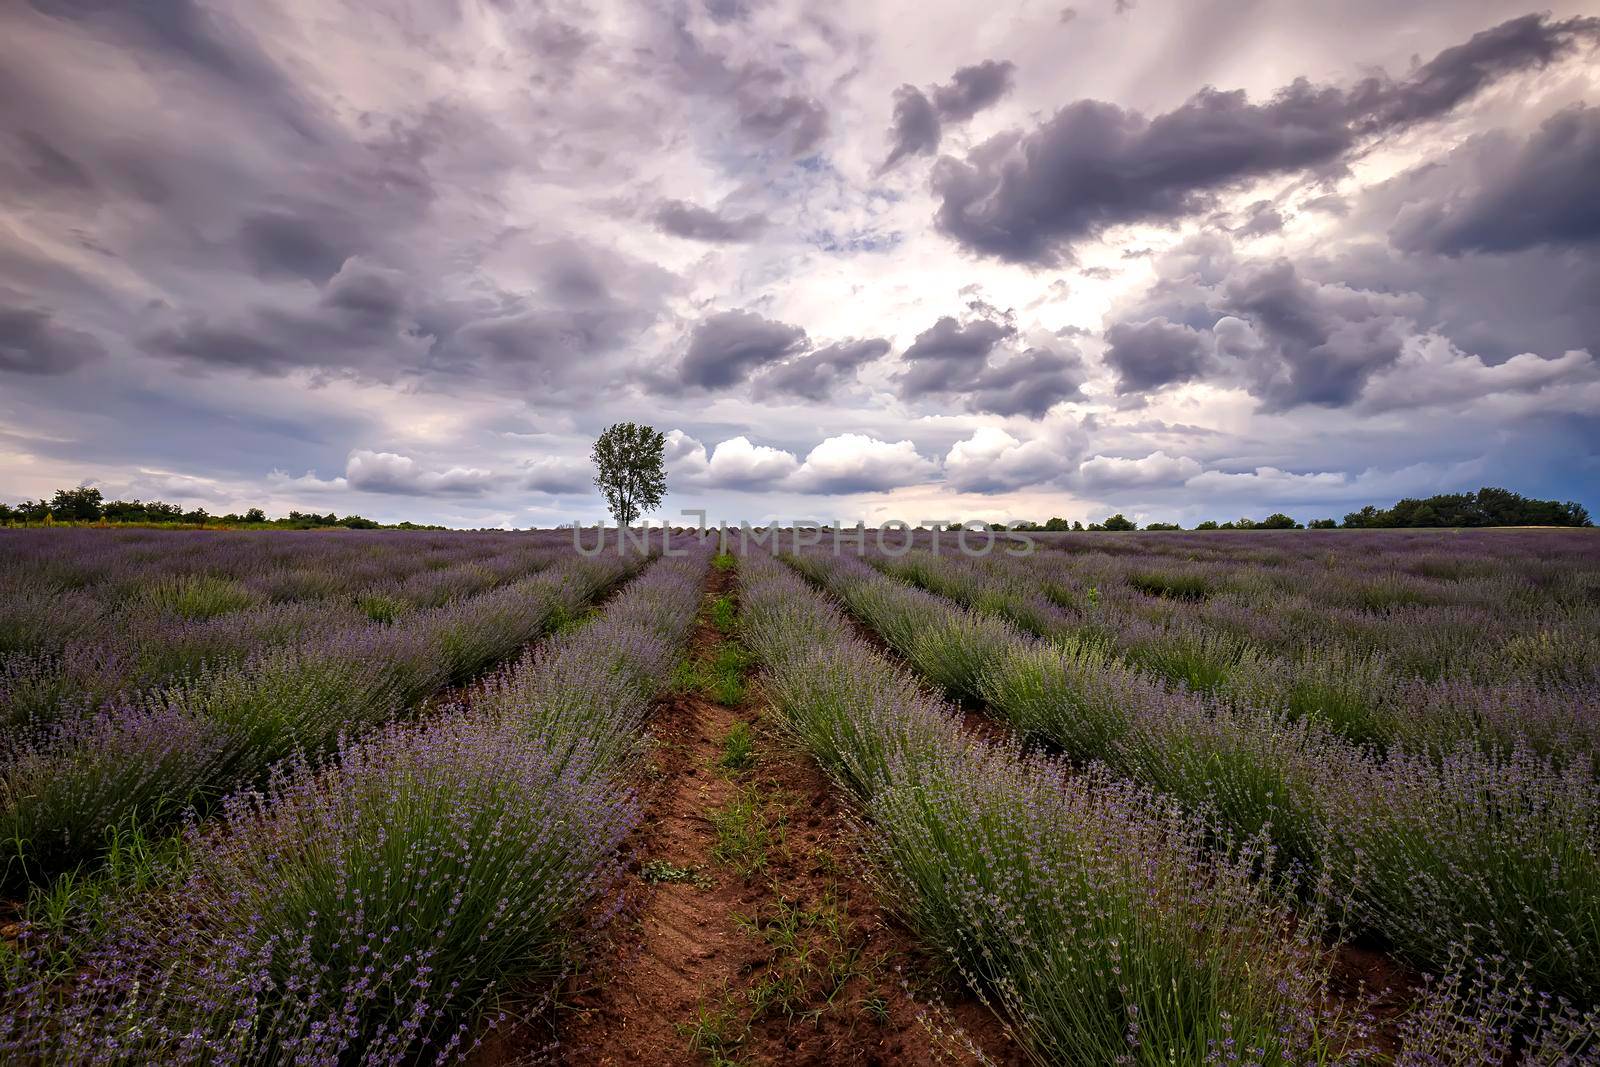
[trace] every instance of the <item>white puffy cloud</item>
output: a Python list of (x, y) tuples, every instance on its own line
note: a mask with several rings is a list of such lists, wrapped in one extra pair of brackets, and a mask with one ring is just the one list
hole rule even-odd
[(945, 478), (952, 488), (964, 492), (995, 493), (1043, 483), (1060, 477), (1068, 464), (1068, 459), (1055, 445), (1043, 438), (1022, 441), (1000, 427), (981, 427), (970, 437), (959, 441), (951, 447), (944, 460)]
[(792, 475), (800, 465), (792, 453), (772, 447), (752, 444), (747, 437), (741, 435), (719, 443), (712, 452), (707, 468), (707, 477), (710, 484), (721, 488), (760, 487), (780, 483)]
[(701, 442), (677, 430), (668, 433), (666, 454), (669, 471), (675, 484), (712, 489), (759, 490), (777, 488), (799, 468), (799, 462), (793, 454), (781, 449), (755, 444), (742, 435), (719, 442), (709, 453)]
[(677, 429), (666, 434), (669, 485), (754, 492), (785, 491), (806, 494), (842, 494), (884, 490), (931, 478), (938, 465), (918, 454), (910, 439), (890, 443), (863, 434), (848, 433), (827, 438), (812, 448), (803, 462), (787, 450), (755, 444), (743, 435), (724, 440), (709, 451), (703, 443)]
[(1186, 456), (1170, 456), (1164, 451), (1158, 450), (1139, 459), (1096, 455), (1085, 461), (1078, 467), (1078, 476), (1085, 488), (1095, 490), (1108, 490), (1184, 484), (1202, 474), (1202, 465), (1196, 460)]
[(932, 477), (937, 468), (935, 463), (919, 455), (911, 440), (888, 442), (858, 433), (846, 433), (825, 439), (810, 451), (790, 481), (791, 488), (808, 493), (843, 494), (878, 491), (916, 483)]
[(525, 462), (522, 466), (524, 472), (521, 483), (524, 488), (553, 495), (569, 495), (587, 492), (593, 488), (593, 471), (587, 463), (580, 459), (555, 456), (542, 456)]
[(1443, 406), (1457, 407), (1483, 398), (1571, 389), (1600, 382), (1600, 364), (1588, 350), (1570, 350), (1550, 359), (1527, 351), (1499, 363), (1487, 363), (1480, 355), (1461, 352), (1443, 338), (1435, 337), (1409, 348), (1397, 364), (1371, 381), (1363, 398), (1362, 409), (1371, 412)]
[(430, 469), (411, 457), (395, 453), (360, 449), (348, 454), (344, 476), (321, 480), (312, 470), (297, 478), (275, 469), (268, 477), (268, 482), (276, 491), (338, 492), (348, 490), (371, 493), (432, 496), (478, 496), (499, 485), (505, 479), (488, 470), (456, 466), (441, 470)]

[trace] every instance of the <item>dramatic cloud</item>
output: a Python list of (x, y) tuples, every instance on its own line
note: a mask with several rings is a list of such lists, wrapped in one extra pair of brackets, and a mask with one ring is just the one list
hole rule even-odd
[[(1416, 171), (1397, 182), (1393, 195), (1414, 197), (1398, 215), (1391, 233), (1396, 245), (1407, 251), (1425, 251), (1454, 256), (1477, 252), (1501, 253), (1519, 251), (1539, 245), (1570, 245), (1600, 242), (1600, 199), (1594, 188), (1600, 172), (1600, 108), (1577, 106), (1549, 118), (1532, 137), (1520, 144), (1504, 133), (1490, 134), (1465, 147), (1438, 174)], [(1440, 181), (1460, 183), (1445, 196), (1434, 184)]]
[(807, 342), (806, 332), (800, 327), (767, 319), (754, 312), (736, 310), (718, 313), (707, 318), (695, 327), (677, 371), (677, 385), (708, 390), (727, 388), (746, 381), (754, 371), (773, 365), (805, 349)]
[(1081, 100), (1064, 107), (1033, 131), (1004, 133), (973, 149), (964, 160), (941, 158), (933, 177), (940, 228), (970, 251), (1014, 262), (1053, 265), (1069, 254), (1073, 243), (1115, 225), (1142, 221), (1171, 222), (1212, 207), (1218, 193), (1249, 179), (1335, 164), (1369, 138), (1445, 114), (1486, 85), (1512, 72), (1544, 66), (1596, 34), (1600, 20), (1553, 21), (1528, 15), (1475, 35), (1467, 43), (1446, 50), (1399, 82), (1373, 76), (1347, 90), (1296, 80), (1262, 104), (1251, 103), (1243, 91), (1202, 90), (1178, 109), (1151, 118), (1104, 101)]
[(555, 495), (572, 495), (588, 493), (594, 488), (594, 471), (591, 465), (579, 459), (566, 459), (555, 457), (540, 457), (523, 463), (521, 483), (524, 488), (537, 492)]
[(1210, 347), (1200, 332), (1186, 325), (1169, 322), (1162, 317), (1138, 322), (1120, 322), (1105, 333), (1109, 346), (1105, 355), (1106, 362), (1117, 372), (1117, 391), (1123, 394), (1149, 391), (1200, 377), (1209, 364)]
[(1053, 404), (1080, 396), (1086, 373), (1076, 349), (1033, 347), (997, 362), (991, 359), (1016, 332), (1014, 326), (980, 318), (964, 324), (947, 315), (917, 336), (901, 357), (904, 370), (894, 379), (900, 396), (908, 400), (961, 397), (968, 410), (1005, 416), (1022, 415), (1039, 419)]
[(894, 94), (895, 103), (893, 123), (890, 136), (892, 145), (890, 153), (880, 168), (880, 173), (886, 172), (911, 155), (930, 154), (937, 150), (941, 139), (942, 127), (937, 111), (933, 104), (921, 90), (911, 85), (902, 85)]
[(819, 401), (829, 399), (840, 385), (853, 381), (859, 368), (884, 356), (890, 349), (889, 341), (880, 338), (836, 342), (774, 367), (755, 379), (755, 395), (763, 397), (790, 396)]
[(1373, 372), (1397, 361), (1406, 336), (1415, 327), (1405, 316), (1417, 303), (1402, 296), (1359, 291), (1336, 285), (1317, 285), (1301, 277), (1287, 260), (1245, 268), (1226, 282), (1219, 305), (1228, 315), (1213, 327), (1220, 357), (1242, 363), (1253, 394), (1262, 398), (1268, 409), (1283, 409), (1301, 404), (1346, 405), (1354, 401)]
[(329, 479), (320, 479), (313, 470), (295, 478), (280, 470), (272, 470), (267, 482), (277, 489), (316, 493), (332, 493), (350, 490), (364, 493), (417, 496), (456, 497), (478, 497), (506, 480), (490, 471), (473, 468), (455, 467), (439, 470), (430, 468), (411, 457), (396, 453), (360, 449), (351, 452), (347, 458), (344, 475)]
[(894, 118), (890, 134), (892, 149), (879, 171), (886, 172), (907, 157), (934, 153), (940, 144), (944, 123), (962, 123), (998, 101), (1012, 89), (1016, 65), (1008, 61), (987, 60), (956, 70), (949, 84), (934, 86), (927, 94), (913, 85), (903, 85), (895, 91)]
[(440, 471), (428, 470), (412, 458), (394, 453), (359, 450), (350, 454), (344, 477), (351, 488), (365, 492), (433, 495), (477, 495), (489, 488), (497, 479), (491, 472), (473, 468), (454, 467)]
[(1236, 259), (1227, 243), (1212, 238), (1176, 249), (1157, 265), (1159, 280), (1141, 303), (1107, 331), (1106, 363), (1118, 373), (1118, 393), (1144, 393), (1199, 379), (1243, 388), (1260, 400), (1263, 411), (1283, 411), (1302, 405), (1342, 407), (1354, 404), (1372, 375), (1398, 361), (1408, 339), (1417, 335), (1425, 303), (1413, 294), (1361, 289), (1309, 279), (1291, 261)]
[(104, 347), (92, 334), (56, 323), (48, 312), (31, 308), (11, 308), (0, 306), (0, 370), (33, 375), (64, 375), (105, 356)]
[(999, 364), (988, 367), (975, 378), (970, 387), (969, 404), (972, 410), (1006, 416), (1019, 415), (1037, 419), (1042, 417), (1056, 403), (1081, 397), (1085, 371), (1075, 351), (1065, 354), (1046, 348), (1029, 348)]
[(906, 517), (1217, 519), (1313, 504), (1320, 510), (1499, 483), (1533, 495), (1593, 500), (1600, 430), (1600, 203), (1590, 189), (1600, 168), (1600, 22), (1565, 0), (1544, 16), (1502, 0), (1154, 4), (982, 9), (938, 0), (909, 22), (877, 3), (816, 5), (747, 0), (452, 4), (37, 0), (0, 6), (0, 500), (84, 482), (223, 512), (256, 505), (474, 526), (547, 525), (602, 515), (587, 455), (598, 432), (624, 419), (668, 429), (669, 503), (730, 519)]
[(964, 324), (946, 315), (920, 334), (902, 355), (902, 364), (906, 368), (897, 380), (901, 396), (910, 399), (932, 394), (949, 394), (971, 387), (987, 366), (989, 355), (1001, 341), (1014, 335), (1015, 327), (983, 319)]
[(674, 200), (661, 202), (652, 218), (660, 231), (679, 237), (714, 243), (737, 243), (755, 240), (767, 226), (766, 219), (758, 214), (739, 216), (724, 216), (718, 213), (683, 201)]
[(932, 92), (933, 105), (943, 120), (954, 122), (964, 121), (997, 102), (1012, 89), (1016, 67), (1009, 61), (987, 60), (974, 65), (958, 69), (953, 75), (950, 84), (935, 87)]

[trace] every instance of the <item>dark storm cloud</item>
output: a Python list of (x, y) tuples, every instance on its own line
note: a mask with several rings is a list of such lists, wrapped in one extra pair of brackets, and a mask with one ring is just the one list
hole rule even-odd
[[(1600, 180), (1600, 108), (1577, 106), (1550, 117), (1525, 143), (1518, 144), (1507, 134), (1490, 135), (1461, 150), (1461, 168), (1470, 172), (1450, 196), (1431, 196), (1405, 209), (1391, 229), (1391, 238), (1400, 249), (1450, 254), (1515, 252), (1539, 245), (1576, 245), (1600, 241), (1600, 200), (1595, 183)], [(1425, 185), (1428, 176), (1418, 176)]]
[[(828, 132), (828, 113), (819, 101), (809, 95), (797, 94), (768, 97), (756, 89), (741, 97), (739, 103), (740, 128), (756, 137), (779, 146), (790, 156), (805, 156), (820, 143)], [(768, 79), (757, 79), (758, 85)]]
[(1319, 274), (1331, 274), (1338, 282), (1320, 280), (1286, 259), (1239, 260), (1227, 238), (1214, 234), (1188, 240), (1157, 262), (1158, 279), (1136, 307), (1123, 310), (1107, 333), (1106, 363), (1117, 371), (1119, 394), (1149, 393), (1182, 382), (1201, 380), (1247, 389), (1265, 411), (1282, 411), (1301, 406), (1348, 407), (1356, 403), (1373, 376), (1395, 365), (1428, 308), (1421, 296), (1390, 284), (1362, 288), (1345, 270), (1316, 263)]
[(370, 324), (386, 327), (397, 324), (408, 306), (410, 298), (405, 277), (400, 271), (382, 269), (352, 258), (330, 281), (321, 296), (322, 305), (355, 316)]
[(409, 328), (413, 297), (409, 283), (401, 272), (379, 268), (353, 257), (329, 280), (311, 304), (261, 304), (233, 317), (183, 311), (175, 319), (151, 325), (136, 340), (147, 353), (209, 366), (244, 370), (267, 376), (280, 376), (298, 368), (316, 368), (336, 373), (364, 374), (389, 379), (415, 367), (416, 352), (405, 356), (400, 336)]
[(964, 121), (997, 102), (1012, 89), (1016, 65), (1008, 61), (986, 60), (980, 63), (958, 69), (953, 75), (950, 84), (933, 87), (932, 96), (933, 103), (942, 119), (954, 122)]
[(703, 5), (707, 13), (715, 23), (722, 24), (742, 20), (749, 15), (749, 7), (745, 0), (703, 0)]
[(1368, 138), (1442, 115), (1486, 85), (1511, 72), (1537, 68), (1572, 52), (1580, 40), (1595, 38), (1600, 19), (1553, 21), (1537, 15), (1511, 20), (1442, 53), (1401, 81), (1372, 76), (1348, 91), (1297, 80), (1260, 105), (1250, 103), (1243, 92), (1205, 88), (1179, 108), (1153, 118), (1098, 100), (1081, 100), (1067, 105), (1033, 131), (1004, 133), (973, 149), (964, 160), (942, 157), (933, 173), (939, 227), (969, 251), (1013, 262), (1051, 265), (1070, 255), (1071, 243), (1123, 222), (1172, 222), (1211, 208), (1218, 193), (1250, 179), (1337, 164)]
[(662, 295), (677, 282), (675, 277), (657, 267), (608, 250), (567, 240), (529, 248), (535, 283), (525, 291), (496, 294), (493, 307), (455, 304), (426, 304), (417, 317), (417, 333), (437, 337), (426, 364), (426, 373), (444, 377), (463, 374), (510, 385), (539, 385), (550, 389), (602, 387), (617, 368), (616, 361), (660, 315)]
[(800, 327), (768, 319), (751, 311), (733, 310), (712, 315), (698, 324), (691, 335), (688, 347), (676, 373), (675, 386), (712, 390), (727, 388), (746, 381), (754, 371), (776, 364), (806, 348), (806, 332)]
[(884, 356), (890, 349), (889, 341), (881, 338), (839, 341), (773, 367), (755, 379), (755, 395), (759, 397), (777, 397), (786, 396), (819, 401), (828, 400), (839, 386), (854, 381), (859, 368)]
[(273, 115), (306, 140), (317, 140), (321, 134), (318, 123), (289, 81), (244, 28), (224, 16), (202, 8), (191, 0), (162, 0), (144, 3), (123, 3), (116, 0), (31, 0), (31, 7), (44, 16), (75, 26), (92, 35), (114, 40), (150, 53), (160, 64), (177, 66), (198, 74), (250, 106)]
[(91, 29), (112, 33), (164, 56), (169, 60), (194, 65), (222, 80), (254, 90), (276, 89), (283, 83), (279, 73), (237, 26), (232, 26), (188, 0), (163, 0), (157, 3), (120, 3), (113, 0), (31, 0), (31, 7), (48, 17), (80, 23)]
[(1085, 379), (1084, 368), (1075, 352), (1067, 355), (1045, 348), (1030, 348), (1000, 364), (985, 369), (974, 382), (968, 396), (972, 410), (1006, 416), (1019, 415), (1037, 419), (1043, 417), (1055, 403), (1082, 397), (1081, 387)]
[(1304, 404), (1338, 407), (1354, 403), (1373, 373), (1398, 361), (1406, 335), (1416, 328), (1400, 314), (1402, 302), (1396, 298), (1334, 286), (1319, 286), (1304, 279), (1287, 259), (1241, 271), (1225, 283), (1220, 309), (1251, 324), (1263, 344), (1247, 340), (1234, 350), (1225, 335), (1218, 335), (1219, 355), (1232, 355), (1245, 361), (1253, 393), (1262, 399), (1266, 410), (1283, 410)]
[(783, 69), (768, 62), (733, 56), (716, 34), (698, 35), (682, 5), (670, 4), (650, 8), (658, 19), (652, 26), (653, 39), (639, 52), (652, 66), (651, 74), (664, 77), (674, 88), (720, 108), (730, 107), (738, 130), (761, 149), (774, 148), (790, 158), (807, 156), (823, 142), (829, 130), (829, 113), (793, 69)]
[(675, 236), (714, 243), (736, 243), (754, 240), (766, 227), (766, 218), (759, 214), (728, 217), (706, 208), (680, 200), (667, 200), (658, 205), (653, 215), (653, 220), (658, 230)]
[(1574, 18), (1553, 22), (1541, 15), (1531, 13), (1478, 33), (1463, 44), (1445, 49), (1398, 84), (1384, 77), (1367, 78), (1350, 93), (1349, 105), (1354, 118), (1371, 130), (1385, 130), (1436, 117), (1446, 113), (1500, 77), (1525, 69), (1542, 67), (1572, 52), (1582, 38), (1592, 42), (1600, 32), (1600, 18)]
[(1600, 110), (1579, 106), (1555, 114), (1527, 135), (1497, 129), (1472, 137), (1447, 154), (1352, 197), (1347, 224), (1353, 234), (1388, 233), (1391, 244), (1361, 240), (1332, 250), (1307, 268), (1366, 290), (1414, 293), (1426, 308), (1417, 315), (1462, 349), (1494, 365), (1526, 352), (1553, 359), (1570, 350), (1600, 351), (1600, 304), (1592, 295), (1600, 289), (1600, 218), (1591, 186), (1600, 158)]
[(941, 123), (933, 104), (921, 90), (911, 85), (903, 85), (894, 93), (895, 105), (891, 137), (892, 147), (889, 155), (880, 168), (880, 173), (886, 172), (907, 157), (920, 154), (930, 154), (936, 150), (941, 138)]
[(469, 302), (437, 299), (409, 272), (377, 266), (354, 256), (309, 301), (260, 303), (234, 315), (183, 312), (151, 325), (137, 337), (140, 348), (152, 354), (202, 365), (280, 376), (299, 368), (387, 383), (406, 378), (444, 385), (463, 377), (516, 387), (537, 384), (554, 389), (605, 373), (605, 358), (619, 351), (655, 318), (658, 293), (670, 275), (625, 258), (565, 241), (529, 249), (537, 262), (536, 285), (523, 293), (496, 293), (492, 298)]
[(92, 334), (57, 323), (49, 312), (34, 308), (8, 307), (0, 304), (0, 371), (36, 375), (62, 375), (105, 357), (105, 348)]
[(1000, 363), (992, 360), (1017, 333), (1011, 323), (979, 319), (963, 324), (948, 315), (920, 334), (902, 355), (904, 369), (894, 380), (901, 399), (959, 398), (969, 411), (1040, 418), (1054, 403), (1079, 396), (1085, 373), (1075, 349), (1064, 353), (1040, 347), (1009, 355)]
[(1118, 373), (1117, 393), (1124, 394), (1152, 391), (1168, 385), (1192, 380), (1202, 375), (1209, 363), (1209, 347), (1204, 336), (1193, 328), (1161, 318), (1153, 318), (1145, 321), (1117, 323), (1106, 332), (1108, 347), (1104, 360)]
[(990, 354), (1000, 342), (1015, 334), (1014, 327), (982, 319), (964, 325), (948, 315), (918, 335), (901, 357), (906, 369), (897, 379), (900, 396), (909, 400), (932, 394), (944, 394), (970, 387), (985, 368)]
[(92, 190), (95, 184), (86, 171), (76, 160), (34, 130), (22, 129), (17, 132), (17, 157), (27, 161), (27, 165), (22, 168), (30, 179), (29, 188), (41, 192), (56, 190), (80, 193)]
[(1231, 231), (1236, 235), (1244, 237), (1268, 235), (1282, 230), (1286, 220), (1284, 216), (1270, 201), (1262, 200), (1254, 203), (1247, 208), (1245, 221)]
[(908, 156), (934, 153), (938, 148), (942, 135), (943, 124), (964, 122), (999, 100), (1012, 88), (1016, 65), (1008, 61), (987, 60), (957, 70), (948, 85), (935, 85), (927, 94), (913, 85), (903, 85), (895, 91), (894, 118), (890, 133), (892, 150), (878, 172), (885, 173)]
[(255, 273), (262, 278), (298, 277), (317, 282), (325, 281), (336, 273), (347, 258), (361, 249), (363, 242), (346, 215), (339, 211), (323, 210), (313, 217), (274, 211), (255, 214), (244, 219), (238, 231), (238, 246)]

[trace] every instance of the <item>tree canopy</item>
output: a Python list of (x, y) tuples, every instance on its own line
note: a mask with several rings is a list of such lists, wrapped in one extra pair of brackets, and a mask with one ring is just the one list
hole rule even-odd
[(610, 511), (620, 527), (628, 525), (659, 506), (666, 492), (664, 461), (664, 435), (651, 427), (631, 422), (621, 422), (608, 427), (594, 443), (592, 457), (596, 470), (595, 484), (601, 490)]

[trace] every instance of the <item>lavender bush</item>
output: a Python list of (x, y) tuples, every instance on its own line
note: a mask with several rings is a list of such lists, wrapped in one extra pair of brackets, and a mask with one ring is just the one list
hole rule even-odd
[(621, 842), (637, 820), (637, 807), (619, 775), (638, 745), (648, 699), (667, 681), (697, 604), (709, 557), (708, 547), (682, 560), (662, 560), (611, 602), (600, 618), (554, 639), (548, 648), (506, 669), (435, 722), (387, 726), (362, 742), (343, 742), (326, 761), (299, 756), (273, 770), (263, 788), (228, 798), (220, 819), (191, 828), (189, 873), (179, 882), (134, 903), (122, 928), (85, 962), (84, 977), (62, 998), (45, 979), (23, 985), (0, 1024), (0, 1050), (50, 1063), (402, 1063), (453, 1058), (468, 1049), (499, 992), (548, 985), (571, 965), (586, 935), (614, 911)]
[[(260, 776), (271, 764), (298, 749), (313, 754), (327, 751), (342, 734), (357, 735), (400, 714), (446, 683), (464, 678), (517, 649), (640, 564), (636, 557), (609, 556), (593, 560), (576, 560), (529, 579), (410, 617), (405, 625), (351, 627), (320, 634), (295, 649), (269, 650), (236, 668), (204, 669), (190, 680), (168, 689), (125, 697), (83, 726), (70, 723), (14, 745), (0, 768), (0, 850), (8, 881), (57, 873), (93, 859), (104, 849), (111, 829), (133, 818), (149, 825), (170, 820)], [(153, 742), (151, 722), (171, 723), (170, 734)]]
[(818, 554), (796, 561), (805, 572), (831, 589), (930, 679), (951, 687), (952, 668), (965, 680), (956, 690), (984, 698), (994, 713), (1082, 758), (1093, 758), (1181, 803), (1198, 817), (1217, 820), (1237, 842), (1267, 833), (1303, 886), (1327, 886), (1342, 920), (1388, 939), (1403, 956), (1424, 967), (1443, 967), (1456, 946), (1505, 953), (1545, 989), (1583, 998), (1600, 996), (1600, 890), (1594, 858), (1600, 851), (1600, 810), (1591, 760), (1542, 755), (1528, 748), (1467, 741), (1412, 752), (1402, 745), (1380, 753), (1352, 743), (1308, 716), (1296, 717), (1180, 687), (1168, 688), (1080, 646), (1061, 647), (1013, 632), (1008, 643), (963, 622), (968, 612), (947, 600), (897, 582), (857, 562)]
[(771, 559), (751, 554), (742, 561), (742, 619), (747, 641), (769, 671), (767, 686), (783, 731), (812, 751), (824, 768), (864, 802), (875, 869), (883, 890), (907, 923), (954, 964), (970, 984), (996, 1007), (1037, 1062), (1302, 1062), (1324, 1059), (1336, 1049), (1344, 1024), (1321, 1004), (1327, 966), (1310, 941), (1315, 922), (1291, 922), (1287, 903), (1257, 871), (1274, 863), (1258, 844), (1232, 849), (1235, 860), (1220, 862), (1206, 848), (1212, 829), (1131, 785), (1114, 783), (1101, 772), (1085, 780), (1065, 773), (1059, 763), (971, 739), (954, 711), (851, 634), (838, 614)]

